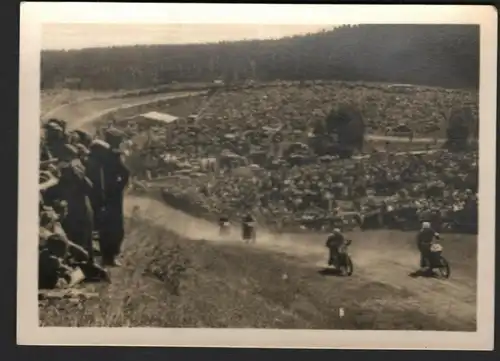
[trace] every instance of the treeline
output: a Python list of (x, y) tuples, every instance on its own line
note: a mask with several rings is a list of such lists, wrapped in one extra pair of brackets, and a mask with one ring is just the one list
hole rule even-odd
[(474, 25), (381, 25), (342, 26), (328, 31), (273, 40), (255, 40), (206, 44), (132, 46), (60, 51), (42, 51), (41, 88), (51, 88), (66, 84), (74, 88), (104, 90), (144, 88), (175, 82), (209, 82), (220, 78), (228, 83), (251, 79), (264, 81), (277, 80), (331, 79), (349, 81), (366, 81), (417, 84), (455, 88), (477, 88), (479, 80), (479, 27)]

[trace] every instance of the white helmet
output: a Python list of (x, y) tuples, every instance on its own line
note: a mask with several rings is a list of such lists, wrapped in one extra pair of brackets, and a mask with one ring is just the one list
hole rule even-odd
[(334, 228), (332, 233), (335, 234), (340, 234), (341, 232), (342, 231), (338, 228)]
[(430, 222), (423, 222), (422, 225), (422, 229), (430, 229), (431, 227), (431, 226)]

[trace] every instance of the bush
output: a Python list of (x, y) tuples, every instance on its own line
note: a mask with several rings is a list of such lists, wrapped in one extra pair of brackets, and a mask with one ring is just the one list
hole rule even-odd
[(448, 121), (447, 136), (447, 140), (445, 147), (452, 151), (462, 151), (468, 148), (468, 141), (473, 132), (476, 125), (471, 109), (463, 107), (461, 108), (456, 108), (452, 110)]
[(160, 245), (156, 245), (153, 252), (157, 256), (149, 262), (145, 269), (145, 274), (154, 276), (161, 281), (164, 282), (167, 289), (171, 294), (178, 295), (180, 294), (181, 279), (190, 267), (190, 261), (184, 255), (180, 246), (177, 244), (166, 250)]

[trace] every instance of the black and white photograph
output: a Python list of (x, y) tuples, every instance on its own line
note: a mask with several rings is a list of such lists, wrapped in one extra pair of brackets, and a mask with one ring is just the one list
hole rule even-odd
[(21, 5), (19, 179), (18, 340), (19, 344), (76, 345), (284, 347), (292, 348), (493, 349), (495, 221), (497, 12), (490, 6), (441, 6), (202, 4), (25, 3)]

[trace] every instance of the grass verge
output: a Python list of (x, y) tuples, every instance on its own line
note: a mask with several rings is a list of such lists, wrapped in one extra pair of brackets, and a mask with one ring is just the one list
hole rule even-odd
[[(420, 312), (408, 293), (383, 283), (369, 282), (359, 278), (342, 278), (321, 276), (316, 269), (288, 255), (268, 252), (239, 245), (219, 245), (203, 241), (187, 241), (143, 221), (129, 220), (127, 226), (128, 230), (124, 253), (124, 264), (122, 268), (112, 270), (112, 284), (84, 285), (87, 290), (99, 293), (99, 297), (75, 303), (65, 300), (45, 301), (39, 306), (40, 326), (106, 327), (211, 327), (305, 329), (366, 329), (449, 330), (452, 326)], [(340, 309), (344, 310), (344, 316), (340, 318)]]

